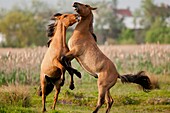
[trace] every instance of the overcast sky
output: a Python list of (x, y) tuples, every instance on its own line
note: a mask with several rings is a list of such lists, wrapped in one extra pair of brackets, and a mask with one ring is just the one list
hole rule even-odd
[[(141, 3), (142, 0), (118, 0), (118, 8), (125, 8), (129, 7), (133, 12), (135, 9), (140, 7)], [(57, 5), (58, 2), (64, 2), (61, 4), (65, 4), (65, 2), (69, 5), (70, 3), (70, 6), (73, 2), (78, 1), (85, 3), (89, 3), (92, 4), (98, 1), (108, 1), (106, 0), (42, 0), (48, 3), (49, 4), (53, 5), (53, 6)], [(28, 4), (32, 1), (30, 0), (0, 0), (0, 8), (5, 8), (10, 9), (13, 5), (18, 4), (20, 4), (24, 3)], [(165, 3), (170, 5), (170, 0), (154, 0), (154, 1), (156, 4)], [(107, 0), (109, 1), (111, 0)]]

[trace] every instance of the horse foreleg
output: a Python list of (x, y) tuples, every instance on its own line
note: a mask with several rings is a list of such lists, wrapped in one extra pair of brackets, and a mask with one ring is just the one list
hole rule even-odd
[(61, 80), (62, 80), (60, 84), (60, 86), (63, 86), (64, 85), (65, 77), (65, 69), (62, 70)]
[[(69, 63), (70, 61), (74, 59), (77, 55), (78, 50), (77, 52), (76, 49), (73, 49), (71, 50), (64, 55), (61, 60), (62, 60), (62, 61), (65, 65), (69, 66)], [(68, 63), (66, 63), (67, 61)]]
[[(72, 90), (75, 88), (74, 84), (73, 73), (69, 73), (71, 77), (70, 84), (69, 88)], [(71, 62), (68, 62), (68, 64), (71, 68)]]
[(74, 84), (73, 75), (71, 75), (71, 79), (69, 88), (72, 90), (75, 88)]
[(66, 55), (61, 58), (61, 62), (62, 64), (66, 69), (69, 73), (71, 75), (76, 74), (77, 77), (81, 78), (81, 73), (75, 69), (71, 67), (70, 63), (69, 62), (77, 56), (76, 53), (77, 55), (76, 49), (72, 49), (74, 50), (70, 50), (67, 54), (66, 52)]
[(52, 108), (54, 110), (56, 105), (57, 99), (58, 101), (58, 96), (60, 92), (61, 86), (60, 88), (60, 84), (56, 84), (58, 85), (55, 85), (56, 93), (55, 91), (54, 102)]

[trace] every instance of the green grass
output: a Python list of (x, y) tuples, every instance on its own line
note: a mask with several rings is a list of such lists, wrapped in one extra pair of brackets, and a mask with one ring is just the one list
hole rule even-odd
[[(118, 70), (122, 74), (132, 72), (136, 73), (140, 70), (145, 70), (150, 73), (153, 73), (158, 78), (160, 89), (153, 90), (147, 93), (143, 92), (137, 85), (133, 84), (122, 84), (119, 80), (114, 87), (111, 88), (111, 94), (114, 100), (114, 103), (111, 110), (111, 113), (170, 113), (170, 73), (169, 52), (165, 52), (160, 49), (159, 51), (161, 56), (158, 58), (156, 47), (153, 55), (147, 55), (147, 51), (142, 54), (129, 54), (122, 52), (115, 53), (111, 53), (110, 48), (105, 50), (105, 52), (116, 65)], [(17, 55), (13, 54), (12, 53), (10, 57), (4, 58), (1, 54), (0, 61), (0, 113), (40, 113), (42, 105), (41, 104), (41, 97), (38, 97), (36, 93), (38, 87), (39, 81), (39, 76), (40, 64), (44, 55), (42, 51), (43, 49), (33, 50), (27, 51), (27, 54), (23, 54), (23, 52)], [(46, 106), (48, 113), (90, 113), (94, 110), (97, 103), (98, 92), (97, 87), (97, 79), (96, 79), (85, 72), (83, 70), (75, 60), (73, 62), (73, 66), (81, 72), (83, 76), (81, 80), (74, 76), (75, 82), (75, 88), (73, 91), (69, 89), (69, 84), (70, 78), (68, 74), (66, 74), (66, 79), (64, 87), (63, 86), (59, 95), (59, 99), (56, 106), (56, 110), (50, 110), (53, 102), (54, 90), (47, 98)], [(10, 84), (20, 84), (16, 87), (21, 87), (21, 85), (27, 85), (24, 87), (29, 87), (28, 91), (23, 94), (28, 94), (29, 99), (27, 100), (26, 105), (23, 105), (24, 101), (22, 100), (25, 98), (22, 94), (26, 89), (24, 88), (20, 91), (21, 90), (14, 90), (15, 92), (11, 92), (7, 90), (4, 94), (4, 89), (11, 87)], [(99, 112), (100, 113), (104, 113), (107, 105), (103, 105)], [(1, 85), (10, 85), (5, 88)], [(11, 100), (12, 96), (14, 98)], [(21, 91), (19, 93), (16, 92)]]
[[(119, 80), (117, 83), (111, 90), (111, 94), (114, 100), (114, 103), (111, 110), (111, 113), (162, 113), (166, 113), (170, 112), (170, 81), (169, 84), (170, 78), (168, 75), (165, 80), (160, 78), (160, 88), (162, 89), (152, 90), (151, 92), (147, 93), (143, 92), (137, 85), (131, 84), (122, 84)], [(67, 76), (65, 83), (66, 84), (62, 87), (61, 92), (59, 95), (59, 99), (56, 106), (56, 110), (51, 110), (51, 107), (53, 102), (54, 90), (47, 98), (46, 106), (48, 113), (91, 113), (95, 108), (97, 101), (97, 97), (98, 93), (96, 84), (97, 80), (93, 77), (89, 77), (89, 75), (85, 74), (81, 80), (75, 77), (75, 87), (76, 87), (73, 91), (69, 89), (69, 79), (71, 79)], [(41, 110), (41, 97), (37, 96), (36, 91), (37, 86), (30, 86), (29, 91), (30, 89), (30, 106), (24, 107), (16, 105), (10, 105), (9, 103), (7, 104), (0, 105), (0, 113), (39, 113)], [(100, 113), (104, 113), (105, 111), (106, 105), (103, 105), (99, 112)]]

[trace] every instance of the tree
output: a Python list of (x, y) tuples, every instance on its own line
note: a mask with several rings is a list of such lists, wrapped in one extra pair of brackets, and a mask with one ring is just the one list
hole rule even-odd
[(121, 44), (136, 44), (134, 31), (130, 29), (124, 28), (121, 33), (118, 39), (118, 43)]
[(165, 21), (166, 19), (170, 17), (170, 11), (169, 13), (170, 7), (170, 6), (163, 4), (159, 6), (155, 4), (154, 5), (154, 0), (143, 0), (142, 2), (142, 6), (140, 10), (140, 15), (143, 19), (142, 18), (141, 24), (145, 27), (139, 35), (144, 34), (144, 38), (143, 38), (145, 42), (150, 43), (158, 43), (156, 42), (163, 43), (170, 43), (169, 40), (170, 35), (169, 37), (170, 32), (169, 29), (170, 29)]
[(39, 0), (33, 0), (31, 6), (28, 6), (30, 7), (23, 5), (27, 8), (23, 9), (23, 8), (16, 5), (10, 10), (0, 15), (1, 20), (0, 21), (0, 33), (4, 34), (5, 35), (5, 39), (6, 41), (5, 46), (9, 47), (21, 47), (36, 46), (40, 46), (45, 45), (47, 40), (48, 40), (46, 37), (46, 31), (45, 31), (47, 23), (48, 23), (49, 19), (54, 12), (55, 14), (54, 8), (53, 8), (49, 6), (45, 3)]
[(166, 26), (165, 22), (162, 22), (164, 21), (160, 18), (157, 18), (151, 27), (146, 33), (146, 35), (145, 42), (150, 43), (170, 43), (170, 28)]
[(97, 14), (95, 26), (95, 32), (99, 34), (100, 35), (102, 39), (99, 43), (103, 44), (107, 39), (108, 38), (114, 39), (118, 38), (119, 34), (120, 34), (121, 30), (123, 27), (122, 20), (119, 19), (116, 15), (116, 11), (115, 11), (117, 4), (117, 0), (113, 0), (110, 5), (110, 2), (107, 2), (103, 1), (102, 3), (98, 3), (98, 7), (99, 7), (101, 8), (97, 10)]
[(154, 21), (156, 17), (155, 8), (156, 8), (153, 2), (153, 0), (143, 0), (142, 3), (143, 18), (143, 23), (147, 29), (148, 28), (152, 25), (152, 24)]
[(0, 20), (0, 32), (1, 32), (5, 35), (6, 41), (6, 46), (17, 47), (24, 47), (34, 45), (42, 45), (42, 43), (45, 39), (45, 34), (44, 25), (42, 28), (41, 21), (41, 20), (38, 21), (34, 19), (33, 13), (27, 12), (26, 13), (21, 11), (14, 10), (9, 12), (8, 12), (5, 17)]

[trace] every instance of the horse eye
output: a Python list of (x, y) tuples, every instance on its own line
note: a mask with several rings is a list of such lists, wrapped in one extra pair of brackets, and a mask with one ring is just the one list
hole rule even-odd
[(88, 7), (88, 5), (84, 5), (87, 7)]
[(68, 16), (66, 15), (65, 15), (64, 18)]

